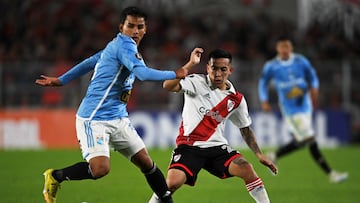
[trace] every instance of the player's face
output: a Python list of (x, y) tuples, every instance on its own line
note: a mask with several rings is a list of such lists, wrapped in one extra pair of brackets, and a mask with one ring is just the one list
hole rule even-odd
[(288, 40), (285, 40), (277, 42), (276, 47), (277, 52), (279, 57), (283, 60), (287, 60), (290, 56), (291, 52), (292, 54), (293, 48), (292, 43)]
[(145, 19), (142, 17), (130, 16), (128, 15), (125, 20), (123, 24), (122, 23), (119, 25), (119, 29), (121, 33), (130, 37), (135, 41), (138, 46), (143, 37), (146, 32), (146, 26)]
[(228, 58), (219, 58), (217, 59), (210, 59), (210, 60), (207, 65), (207, 72), (210, 78), (212, 85), (217, 87), (222, 90), (225, 90), (226, 88), (226, 82), (228, 79), (228, 78), (232, 72), (232, 67)]

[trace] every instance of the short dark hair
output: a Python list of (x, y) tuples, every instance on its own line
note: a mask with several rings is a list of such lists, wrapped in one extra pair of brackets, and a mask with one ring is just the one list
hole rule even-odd
[(292, 39), (293, 38), (287, 35), (282, 35), (276, 38), (276, 42), (285, 41), (289, 41), (293, 43), (295, 41)]
[(147, 19), (147, 15), (144, 11), (139, 8), (134, 6), (129, 6), (131, 7), (127, 7), (124, 9), (123, 10), (120, 17), (120, 23), (124, 23), (126, 19), (127, 16), (131, 16), (140, 17), (144, 18), (145, 22)]
[(231, 53), (225, 50), (221, 49), (216, 49), (212, 51), (211, 51), (208, 57), (208, 61), (210, 61), (212, 59), (224, 58), (228, 58), (231, 64), (232, 58), (232, 57)]

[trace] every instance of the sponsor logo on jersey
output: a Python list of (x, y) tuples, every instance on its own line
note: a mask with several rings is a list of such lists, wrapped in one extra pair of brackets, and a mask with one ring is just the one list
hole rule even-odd
[(133, 82), (134, 84), (135, 79), (135, 75), (134, 74), (130, 74), (124, 81), (123, 86), (132, 86)]
[(291, 98), (290, 99), (302, 96), (304, 95), (304, 91), (298, 87), (296, 86), (292, 88), (287, 94), (287, 98)]
[(210, 116), (211, 118), (215, 120), (219, 123), (222, 122), (225, 118), (220, 115), (218, 111), (213, 111), (209, 109), (207, 109), (204, 107), (200, 107), (199, 110), (200, 113), (206, 116)]
[(290, 81), (280, 82), (279, 81), (278, 86), (281, 88), (286, 88), (294, 86), (299, 85), (306, 83), (303, 78), (298, 78)]
[(137, 59), (142, 60), (143, 60), (143, 59), (140, 53), (136, 53), (135, 56)]
[(131, 94), (131, 90), (125, 90), (121, 95), (120, 97), (120, 101), (124, 102), (122, 103), (127, 103), (129, 99)]

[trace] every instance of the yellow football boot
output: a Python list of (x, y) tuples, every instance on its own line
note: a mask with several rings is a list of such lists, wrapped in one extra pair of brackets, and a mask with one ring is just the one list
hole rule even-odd
[(55, 170), (53, 169), (47, 169), (43, 174), (45, 179), (44, 184), (43, 194), (45, 199), (46, 203), (56, 203), (56, 198), (57, 192), (60, 187), (60, 183), (56, 180), (54, 178), (51, 173)]

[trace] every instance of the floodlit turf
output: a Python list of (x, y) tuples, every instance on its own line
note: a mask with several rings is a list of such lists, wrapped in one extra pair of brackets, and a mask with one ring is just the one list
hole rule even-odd
[[(359, 160), (360, 146), (353, 146), (334, 149), (324, 149), (323, 151), (331, 166), (340, 171), (347, 170), (350, 175), (349, 180), (340, 184), (330, 184), (328, 179), (314, 163), (309, 155), (308, 151), (304, 149), (280, 160), (278, 164), (279, 168), (279, 175), (275, 176), (271, 175), (268, 170), (257, 162), (251, 151), (241, 150), (245, 157), (252, 162), (256, 170), (263, 180), (265, 184), (272, 202), (277, 203), (314, 203), (335, 203), (360, 202), (360, 165)], [(60, 168), (81, 161), (80, 150), (54, 150), (44, 151), (0, 151), (0, 202), (9, 203), (36, 203), (43, 202), (42, 192), (43, 182), (42, 172), (49, 167)], [(96, 181), (91, 180), (64, 182), (58, 194), (58, 203), (79, 203), (83, 202), (94, 203), (136, 203), (147, 202), (152, 193), (142, 174), (126, 159), (114, 152), (111, 159), (112, 169), (109, 175)], [(174, 194), (174, 200), (178, 203), (218, 203), (253, 202), (246, 190), (242, 180), (235, 178), (221, 180), (211, 176), (203, 170), (199, 176), (196, 187), (184, 186)], [(150, 150), (151, 155), (165, 173), (171, 150)]]

